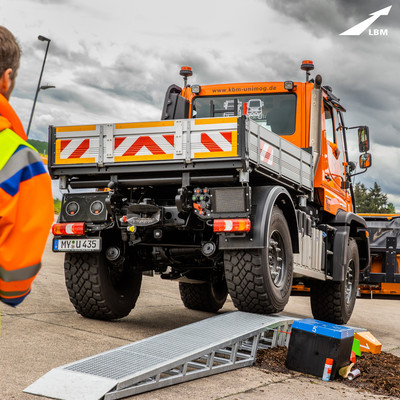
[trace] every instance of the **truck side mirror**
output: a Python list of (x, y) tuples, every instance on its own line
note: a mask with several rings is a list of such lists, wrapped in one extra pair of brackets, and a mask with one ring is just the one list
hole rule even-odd
[(361, 155), (360, 154), (359, 162), (360, 168), (361, 168), (365, 169), (370, 167), (372, 164), (372, 157), (370, 153), (365, 153)]
[(360, 126), (358, 129), (358, 138), (359, 148), (359, 152), (364, 153), (368, 151), (369, 149), (369, 130), (368, 126)]

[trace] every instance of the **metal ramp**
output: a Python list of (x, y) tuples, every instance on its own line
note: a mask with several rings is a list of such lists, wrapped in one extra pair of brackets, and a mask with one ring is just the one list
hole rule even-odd
[(277, 315), (266, 316), (236, 311), (214, 317), (185, 326), (69, 364), (53, 369), (24, 390), (24, 392), (62, 400), (79, 400), (118, 399), (183, 382), (252, 365), (256, 357), (257, 349), (288, 345), (290, 335), (288, 333), (295, 318)]

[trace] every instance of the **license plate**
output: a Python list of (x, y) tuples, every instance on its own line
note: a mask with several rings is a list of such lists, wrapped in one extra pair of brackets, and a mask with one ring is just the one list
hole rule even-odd
[(92, 239), (84, 238), (76, 239), (75, 237), (70, 239), (53, 239), (53, 251), (56, 252), (97, 252), (101, 251), (101, 238), (90, 238)]

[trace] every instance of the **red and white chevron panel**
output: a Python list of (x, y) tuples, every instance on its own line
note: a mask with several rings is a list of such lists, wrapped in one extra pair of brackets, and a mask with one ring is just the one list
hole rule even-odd
[(89, 163), (96, 162), (98, 152), (98, 148), (99, 138), (77, 138), (75, 139), (61, 139), (57, 140), (56, 157), (57, 163)]
[(135, 135), (131, 136), (119, 136), (115, 138), (114, 147), (114, 153), (115, 161), (140, 160), (151, 160), (158, 159), (173, 158), (174, 154), (174, 134), (166, 134), (164, 135), (143, 135), (139, 136)]
[(237, 149), (237, 131), (231, 131), (221, 132), (215, 131), (192, 133), (192, 158), (214, 157), (218, 156), (220, 157), (236, 155)]
[(272, 166), (273, 164), (273, 147), (262, 141), (260, 143), (260, 156), (261, 160), (268, 164)]

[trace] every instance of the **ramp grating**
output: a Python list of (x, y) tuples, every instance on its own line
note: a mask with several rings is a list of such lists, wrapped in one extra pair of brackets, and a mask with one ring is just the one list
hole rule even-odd
[(52, 370), (24, 390), (25, 392), (62, 400), (81, 400), (117, 399), (191, 380), (251, 365), (255, 362), (257, 349), (288, 345), (290, 331), (294, 318), (278, 315), (265, 316), (237, 311), (220, 315), (179, 328), (78, 361)]

